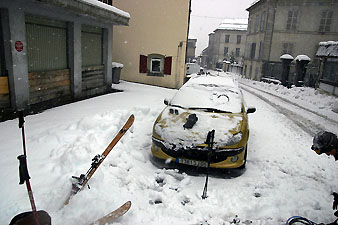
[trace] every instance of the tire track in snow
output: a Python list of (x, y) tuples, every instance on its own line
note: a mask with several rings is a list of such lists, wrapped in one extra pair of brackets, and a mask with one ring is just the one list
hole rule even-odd
[[(318, 132), (324, 130), (332, 130), (333, 132), (337, 132), (338, 122), (321, 114), (301, 106), (281, 97), (275, 95), (247, 85), (242, 83), (241, 84), (241, 88), (246, 91), (256, 96), (264, 101), (276, 109), (282, 114), (292, 121), (304, 131), (312, 136)], [(278, 99), (278, 101), (286, 104), (291, 107), (289, 109), (273, 102), (272, 98)], [(323, 124), (328, 124), (328, 121), (333, 126), (326, 126), (320, 125)], [(305, 117), (305, 115), (313, 117), (310, 119)], [(320, 122), (321, 121), (326, 122), (320, 124)], [(257, 93), (258, 90), (261, 94)], [(267, 96), (269, 97), (264, 97), (263, 95)], [(251, 90), (254, 89), (255, 91)]]

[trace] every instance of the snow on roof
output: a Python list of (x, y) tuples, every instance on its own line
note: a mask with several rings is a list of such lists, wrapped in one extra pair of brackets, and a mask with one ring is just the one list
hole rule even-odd
[(99, 7), (113, 12), (124, 17), (130, 18), (130, 14), (115, 7), (104, 3), (97, 0), (78, 0), (84, 2), (85, 2), (91, 5)]
[(280, 56), (280, 59), (288, 59), (293, 60), (294, 59), (293, 56), (292, 56), (289, 54), (282, 54), (284, 55)]
[(311, 59), (306, 55), (299, 55), (293, 60), (298, 61), (311, 61)]
[(191, 35), (189, 35), (188, 39), (193, 40), (197, 40), (197, 38)]
[(250, 11), (249, 10), (249, 9), (261, 1), (262, 0), (255, 0), (255, 2), (254, 0), (246, 10)]
[(218, 29), (223, 30), (243, 30), (241, 31), (247, 30), (248, 22), (248, 20), (246, 19), (229, 19), (229, 18), (222, 21), (219, 26), (216, 30)]
[(338, 42), (336, 41), (329, 41), (325, 42), (321, 42), (319, 43), (319, 47), (316, 53), (316, 56), (322, 57), (324, 56), (329, 57), (327, 56), (334, 57), (338, 57)]

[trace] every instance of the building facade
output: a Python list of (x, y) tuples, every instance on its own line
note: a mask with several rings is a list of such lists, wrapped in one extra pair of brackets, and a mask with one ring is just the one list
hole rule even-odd
[(0, 120), (5, 117), (5, 113), (11, 114), (15, 111), (36, 108), (37, 112), (43, 109), (93, 96), (110, 92), (112, 80), (112, 25), (128, 25), (130, 15), (123, 11), (98, 1), (95, 5), (86, 1), (44, 0), (12, 0), (10, 1), (0, 1), (0, 105), (1, 115)]
[(327, 42), (323, 42), (319, 43), (319, 47), (315, 55), (321, 59), (320, 64), (320, 73), (319, 71), (320, 76), (318, 77), (319, 85), (318, 83), (319, 88), (327, 92), (336, 96), (338, 96), (338, 42), (333, 41), (329, 41)]
[(251, 79), (260, 80), (262, 76), (274, 76), (274, 74), (269, 74), (267, 66), (269, 64), (280, 63), (280, 56), (284, 54), (289, 54), (295, 58), (299, 55), (306, 55), (311, 58), (310, 66), (319, 65), (319, 58), (315, 57), (319, 42), (330, 40), (338, 40), (338, 2), (334, 0), (262, 0), (254, 2), (248, 9), (249, 13), (248, 27), (246, 41), (246, 47), (244, 67), (244, 72), (246, 77)]
[(233, 63), (242, 64), (245, 51), (246, 34), (247, 26), (247, 19), (225, 19), (214, 32), (209, 34), (209, 41), (207, 51), (207, 69), (223, 68), (224, 62), (228, 62)]
[(178, 88), (182, 86), (184, 81), (185, 72), (186, 49), (188, 38), (188, 24), (190, 13), (190, 0), (174, 0), (168, 1), (146, 0), (114, 0), (113, 5), (131, 14), (131, 18), (129, 27), (118, 27), (114, 28), (113, 41), (113, 61), (124, 65), (121, 74), (121, 79), (128, 81), (171, 88)]
[(196, 48), (197, 38), (191, 37), (188, 38), (187, 52), (186, 57), (186, 61), (187, 63), (191, 63), (195, 60), (196, 60), (195, 52)]

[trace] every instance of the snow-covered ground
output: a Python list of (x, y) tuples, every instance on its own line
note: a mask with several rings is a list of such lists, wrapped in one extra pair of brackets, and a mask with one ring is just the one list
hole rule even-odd
[[(331, 157), (324, 155), (319, 156), (310, 150), (312, 137), (275, 109), (249, 92), (243, 92), (248, 106), (256, 106), (257, 112), (249, 115), (250, 135), (247, 169), (241, 174), (226, 173), (222, 175), (214, 173), (209, 177), (208, 198), (201, 200), (206, 174), (193, 174), (175, 169), (166, 169), (153, 165), (150, 161), (151, 156), (150, 149), (153, 122), (164, 107), (163, 99), (172, 97), (177, 90), (161, 88), (122, 81), (113, 87), (124, 91), (94, 98), (44, 111), (40, 114), (27, 116), (25, 125), (29, 172), (37, 208), (46, 210), (51, 216), (53, 225), (70, 224), (85, 225), (108, 213), (130, 199), (133, 205), (128, 213), (116, 221), (116, 224), (145, 224), (149, 225), (168, 224), (198, 224), (206, 221), (210, 224), (229, 224), (237, 215), (243, 224), (263, 225), (284, 224), (289, 216), (298, 215), (320, 222), (331, 222), (335, 219), (332, 208), (332, 191), (338, 191), (338, 163)], [(0, 224), (7, 224), (17, 214), (31, 209), (25, 185), (19, 185), (17, 156), (22, 154), (21, 132), (18, 126), (18, 119), (0, 123), (0, 159), (1, 183)], [(338, 104), (337, 99), (307, 88), (286, 89), (280, 86), (240, 79), (241, 83), (281, 96), (316, 111), (333, 116)], [(89, 182), (90, 189), (85, 189), (72, 198), (68, 206), (62, 206), (71, 190), (71, 176), (85, 173), (90, 166), (92, 158), (103, 151), (131, 114), (135, 115), (134, 125), (115, 147)]]

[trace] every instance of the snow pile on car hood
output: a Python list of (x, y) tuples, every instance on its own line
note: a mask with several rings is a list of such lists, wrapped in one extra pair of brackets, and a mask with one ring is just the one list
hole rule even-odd
[[(156, 123), (154, 128), (156, 133), (162, 138), (167, 146), (165, 147), (172, 149), (175, 145), (175, 150), (188, 148), (203, 144), (206, 140), (208, 132), (214, 129), (215, 133), (214, 141), (216, 146), (223, 146), (230, 145), (229, 142), (237, 142), (241, 140), (241, 134), (234, 136), (233, 134), (239, 133), (241, 126), (242, 116), (238, 115), (224, 114), (205, 112), (197, 110), (187, 110), (176, 107), (166, 107), (162, 113), (160, 120)], [(188, 117), (191, 113), (195, 113), (198, 119), (195, 125), (190, 129), (186, 129), (182, 126), (185, 124)], [(169, 113), (170, 108), (178, 111), (178, 115)]]
[(191, 108), (207, 108), (230, 112), (233, 113), (240, 113), (242, 108), (242, 95), (240, 90), (234, 82), (232, 77), (228, 76), (206, 76), (202, 75), (193, 77), (183, 86), (179, 90), (170, 102), (171, 105), (177, 106), (188, 109)]

